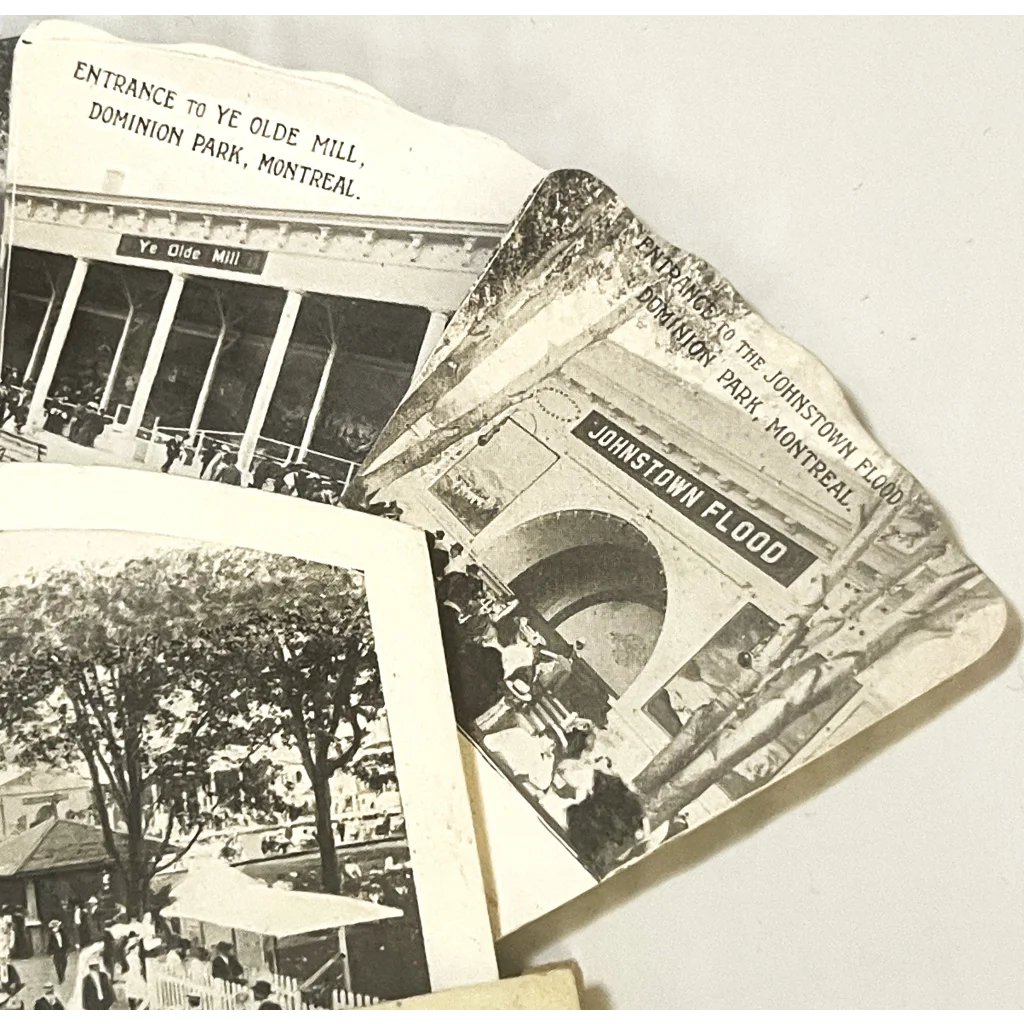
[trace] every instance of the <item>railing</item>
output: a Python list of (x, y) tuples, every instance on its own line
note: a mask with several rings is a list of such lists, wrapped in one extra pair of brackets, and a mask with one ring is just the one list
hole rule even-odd
[[(175, 435), (185, 441), (188, 447), (198, 451), (204, 447), (207, 440), (215, 441), (230, 452), (236, 453), (240, 450), (241, 432), (202, 430), (197, 432), (192, 442), (187, 441), (189, 430), (184, 427), (170, 427), (156, 419), (152, 428), (140, 430), (139, 437), (148, 439), (150, 445), (163, 442)], [(303, 458), (304, 465), (314, 472), (338, 481), (342, 484), (342, 494), (347, 490), (359, 467), (359, 463), (349, 459), (310, 449)], [(268, 459), (282, 465), (295, 462), (299, 452), (299, 446), (261, 435), (256, 442), (256, 458)]]
[[(172, 953), (167, 960), (150, 960), (147, 964), (147, 986), (150, 1010), (175, 1010), (188, 1008), (190, 998), (199, 1000), (199, 1009), (236, 1010), (254, 1008), (254, 999), (249, 986), (213, 978), (205, 964), (199, 969), (193, 961), (192, 970), (202, 971), (197, 978), (186, 967), (175, 964)], [(322, 1008), (308, 1004), (304, 1001), (302, 985), (293, 977), (260, 972), (259, 977), (268, 981), (272, 990), (271, 999), (286, 1010), (309, 1010)], [(378, 997), (337, 989), (332, 992), (330, 1008), (336, 1010), (355, 1009), (377, 1004), (381, 1001)]]
[[(198, 430), (190, 442), (190, 428), (167, 426), (157, 416), (149, 426), (141, 426), (136, 437), (135, 460), (150, 464), (158, 457), (157, 447), (173, 437), (181, 438), (191, 450), (197, 453), (202, 450), (207, 440), (215, 441), (229, 453), (238, 454), (243, 433), (234, 431)], [(360, 465), (359, 461), (311, 449), (302, 457), (303, 464), (311, 471), (341, 484), (341, 495), (347, 491)], [(256, 457), (273, 461), (283, 465), (295, 462), (301, 446), (260, 435), (256, 445)], [(120, 402), (113, 410), (100, 412), (112, 434), (122, 435), (129, 411), (129, 405)], [(61, 407), (72, 413), (82, 410), (82, 405), (61, 399), (47, 399), (47, 408)], [(28, 394), (27, 388), (12, 385), (12, 390)], [(192, 465), (198, 467), (198, 461), (193, 457)]]

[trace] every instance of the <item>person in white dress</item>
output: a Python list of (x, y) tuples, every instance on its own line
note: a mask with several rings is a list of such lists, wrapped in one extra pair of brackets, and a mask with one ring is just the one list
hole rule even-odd
[(6, 960), (11, 956), (14, 948), (15, 936), (14, 920), (12, 915), (5, 912), (0, 919), (0, 960)]
[(143, 974), (142, 957), (144, 953), (143, 940), (139, 935), (130, 934), (126, 943), (124, 952), (125, 960), (128, 965), (128, 971), (123, 974), (120, 979), (124, 989), (124, 997), (130, 1009), (144, 1009), (148, 1000), (148, 989), (146, 980)]
[(593, 791), (595, 774), (598, 769), (611, 771), (611, 766), (606, 757), (595, 754), (594, 750), (598, 732), (591, 722), (579, 718), (567, 731), (568, 743), (563, 755), (558, 762), (550, 785), (540, 798), (540, 804), (559, 825), (566, 828), (566, 815), (568, 808), (583, 801)]
[(503, 764), (529, 793), (537, 797), (549, 788), (553, 779), (556, 764), (555, 741), (549, 736), (518, 725), (487, 735), (483, 737), (483, 746)]

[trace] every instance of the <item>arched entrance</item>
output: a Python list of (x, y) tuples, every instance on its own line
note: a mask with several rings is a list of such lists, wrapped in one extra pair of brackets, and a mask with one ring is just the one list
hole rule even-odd
[(624, 693), (645, 667), (658, 641), (664, 622), (667, 590), (664, 569), (655, 547), (640, 530), (615, 515), (591, 510), (568, 510), (541, 516), (516, 527), (480, 551), (481, 561), (507, 583), (532, 618), (540, 619), (550, 640), (560, 639), (567, 646), (583, 641), (582, 657), (591, 672), (576, 673), (559, 696), (569, 709), (603, 721), (609, 700)]

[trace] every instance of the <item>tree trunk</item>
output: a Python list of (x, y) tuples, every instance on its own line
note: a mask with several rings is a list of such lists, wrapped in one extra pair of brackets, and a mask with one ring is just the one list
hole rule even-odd
[(335, 845), (332, 810), (332, 797), (330, 791), (330, 774), (319, 764), (318, 769), (311, 778), (315, 807), (315, 817), (316, 835), (321, 864), (321, 888), (326, 893), (340, 894), (341, 881)]
[(787, 725), (831, 696), (842, 683), (896, 649), (909, 635), (943, 635), (946, 615), (971, 612), (993, 600), (987, 589), (975, 596), (964, 592), (964, 586), (984, 578), (974, 564), (967, 563), (927, 584), (892, 611), (858, 649), (838, 655), (824, 656), (820, 651), (811, 654), (779, 675), (757, 703), (740, 719), (719, 730), (714, 739), (655, 792), (648, 794), (646, 809), (653, 827), (676, 815), (745, 758), (779, 735)]
[(820, 655), (813, 655), (793, 669), (793, 682), (755, 707), (744, 717), (718, 733), (712, 742), (649, 800), (646, 807), (651, 826), (655, 827), (676, 815), (748, 756), (776, 737), (792, 721), (827, 699), (858, 667), (855, 658), (838, 659), (829, 665)]
[(149, 894), (143, 817), (142, 794), (138, 787), (133, 786), (126, 815), (127, 834), (127, 857), (124, 862), (125, 904), (129, 920), (139, 920), (147, 908)]
[[(451, 399), (454, 387), (436, 402), (435, 414), (439, 420), (427, 436), (421, 439), (414, 436), (409, 445), (389, 458), (380, 438), (373, 449), (379, 453), (368, 466), (363, 475), (371, 489), (383, 489), (403, 476), (425, 466), (454, 444), (480, 430), (506, 410), (519, 403), (536, 384), (554, 373), (596, 339), (604, 337), (636, 317), (640, 311), (639, 306), (626, 297), (595, 323), (558, 345), (549, 346), (544, 354), (522, 365), (520, 374), (474, 404), (461, 410), (457, 403), (462, 393)], [(451, 409), (443, 404), (451, 400)]]
[(717, 728), (723, 724), (735, 708), (731, 705), (715, 701), (697, 709), (681, 730), (662, 751), (658, 753), (634, 780), (634, 786), (643, 794), (653, 795), (699, 752)]
[[(512, 302), (502, 298), (492, 311), (497, 327), (473, 341), (467, 341), (471, 329), (477, 325), (476, 318), (464, 324), (458, 337), (448, 337), (449, 353), (459, 349), (460, 354), (454, 374), (443, 378), (434, 374), (435, 364), (425, 379), (425, 386), (414, 390), (393, 415), (379, 436), (376, 449), (383, 453), (422, 417), (430, 412), (447, 391), (461, 383), (471, 370), (493, 352), (550, 302), (550, 291), (537, 285), (554, 263), (569, 250), (576, 248), (578, 258), (573, 261), (573, 273), (569, 281), (592, 271), (584, 254), (578, 252), (583, 238), (570, 238), (542, 255), (519, 283)], [(596, 217), (607, 213), (603, 204), (595, 204), (586, 211), (579, 225), (581, 229)], [(618, 218), (608, 231), (609, 238), (616, 233)], [(624, 212), (620, 204), (617, 208), (620, 215)]]
[[(793, 668), (793, 658), (803, 660), (801, 650), (816, 651), (868, 606), (884, 594), (895, 579), (881, 581), (879, 588), (839, 608), (828, 610), (828, 601), (846, 578), (851, 568), (897, 517), (897, 508), (878, 499), (873, 507), (863, 510), (858, 527), (845, 546), (836, 552), (829, 566), (822, 594), (802, 615), (789, 617), (758, 655), (759, 676), (742, 681), (742, 690), (734, 682), (733, 687), (743, 702), (755, 701), (758, 693), (771, 688)], [(659, 791), (675, 777), (685, 773), (717, 740), (718, 732), (732, 727), (745, 713), (737, 701), (724, 697), (723, 702), (690, 723), (652, 761), (636, 778), (634, 785), (649, 798), (657, 798)], [(942, 538), (927, 545), (927, 551), (911, 558), (898, 569), (895, 578), (903, 578), (911, 565), (914, 569), (946, 548)], [(904, 482), (910, 479), (902, 472), (897, 479)]]

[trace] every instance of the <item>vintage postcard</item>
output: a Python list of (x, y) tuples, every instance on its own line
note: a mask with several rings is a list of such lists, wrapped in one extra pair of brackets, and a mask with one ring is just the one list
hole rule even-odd
[(1006, 610), (997, 589), (963, 552), (931, 496), (864, 430), (832, 375), (814, 356), (770, 327), (710, 265), (655, 236), (607, 186), (581, 171), (550, 175), (527, 203), (470, 298), (454, 316), (427, 377), (393, 417), (362, 471), (367, 506), (431, 531), (442, 626), (459, 724), (475, 750), (467, 760), (486, 836), (500, 934), (509, 932), (819, 755), (980, 657), (1002, 633)]
[(0, 445), (7, 460), (119, 465), (275, 490), (338, 504), (378, 432), (408, 389), (415, 369), (430, 351), (543, 171), (492, 137), (422, 119), (350, 79), (277, 70), (214, 48), (137, 45), (67, 22), (42, 22), (22, 35), (14, 54), (5, 233), (7, 248), (0, 404)]
[(7, 1008), (172, 1009), (346, 1008), (497, 979), (493, 942), (446, 674), (426, 543), (420, 531), (358, 513), (116, 468), (7, 465), (0, 472), (0, 793), (0, 1002)]

